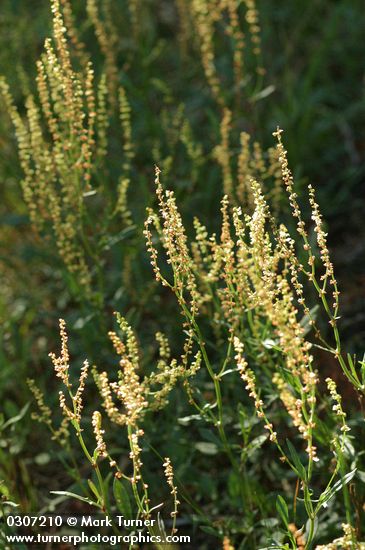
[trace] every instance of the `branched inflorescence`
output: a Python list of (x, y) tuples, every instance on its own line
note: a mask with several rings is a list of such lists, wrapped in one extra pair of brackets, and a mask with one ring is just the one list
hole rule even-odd
[[(122, 131), (124, 139), (122, 168), (119, 186), (113, 194), (105, 193), (106, 182), (99, 179), (98, 172), (107, 152), (109, 117), (108, 109), (113, 97), (110, 87), (115, 91), (116, 81), (114, 62), (108, 55), (106, 62), (106, 72), (96, 84), (93, 65), (88, 59), (74, 27), (71, 6), (69, 0), (52, 0), (53, 30), (53, 39), (46, 39), (43, 53), (37, 63), (37, 94), (28, 96), (25, 101), (26, 113), (25, 119), (20, 116), (4, 79), (0, 79), (0, 91), (15, 128), (21, 165), (24, 175), (22, 182), (23, 196), (28, 208), (31, 221), (37, 232), (51, 232), (63, 262), (82, 296), (95, 299), (94, 282), (100, 287), (101, 250), (95, 243), (95, 232), (102, 230), (89, 222), (95, 217), (93, 202), (98, 195), (98, 209), (101, 204), (107, 218), (113, 209), (119, 211), (126, 225), (131, 225), (131, 215), (127, 205), (127, 191), (130, 179), (131, 161), (133, 157), (129, 105), (125, 90), (120, 89), (120, 104)], [(111, 51), (105, 40), (111, 39), (100, 22), (95, 30), (106, 51)], [(93, 20), (96, 3), (91, 1), (87, 3), (89, 16)]]
[[(243, 146), (238, 163), (241, 192), (249, 187), (251, 214), (244, 214), (239, 206), (230, 207), (229, 196), (222, 199), (222, 228), (219, 242), (215, 234), (210, 237), (205, 227), (195, 218), (196, 239), (189, 248), (181, 216), (177, 209), (174, 194), (170, 191), (163, 191), (159, 178), (160, 172), (156, 167), (156, 179), (159, 214), (150, 210), (146, 223), (145, 235), (156, 279), (173, 291), (177, 298), (185, 323), (201, 346), (204, 361), (216, 385), (217, 381), (206, 353), (197, 319), (209, 310), (208, 303), (214, 304), (214, 316), (222, 314), (227, 322), (229, 349), (234, 346), (238, 368), (260, 417), (265, 418), (271, 441), (277, 442), (278, 435), (264, 410), (264, 401), (259, 395), (261, 373), (258, 365), (249, 369), (243, 354), (243, 345), (248, 329), (256, 339), (263, 322), (270, 328), (271, 336), (264, 348), (272, 350), (271, 355), (265, 350), (266, 360), (272, 371), (272, 383), (293, 424), (305, 442), (310, 464), (318, 461), (317, 450), (313, 442), (316, 426), (316, 411), (318, 374), (313, 366), (312, 345), (306, 338), (307, 326), (302, 320), (314, 324), (303, 294), (304, 285), (303, 276), (307, 275), (310, 283), (316, 282), (314, 269), (315, 254), (308, 240), (308, 233), (294, 189), (294, 182), (289, 167), (279, 129), (275, 134), (278, 140), (277, 148), (270, 149), (271, 168), (264, 165), (261, 148), (254, 143), (253, 158), (248, 152), (249, 137), (245, 134), (240, 135)], [(298, 232), (304, 240), (304, 249), (308, 254), (309, 271), (298, 259), (295, 248), (295, 242), (284, 225), (277, 226), (261, 186), (252, 176), (253, 172), (264, 177), (268, 172), (281, 182), (281, 186), (287, 190)], [(338, 293), (321, 218), (312, 187), (309, 187), (309, 198), (320, 257), (324, 270), (320, 280), (324, 283), (320, 290), (323, 298), (327, 281), (335, 288), (335, 312), (338, 306)], [(228, 137), (231, 114), (226, 109), (222, 125), (222, 144), (216, 154), (222, 166), (226, 192), (233, 195)], [(154, 243), (151, 225), (155, 229), (172, 273), (170, 277), (159, 259), (161, 252)], [(215, 309), (220, 303), (220, 313)]]

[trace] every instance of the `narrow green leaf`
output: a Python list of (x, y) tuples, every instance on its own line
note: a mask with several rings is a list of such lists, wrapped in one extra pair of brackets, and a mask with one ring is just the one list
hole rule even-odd
[(357, 475), (358, 478), (364, 483), (365, 483), (365, 472), (363, 471), (358, 470), (356, 475)]
[(306, 471), (300, 460), (299, 456), (291, 442), (288, 439), (286, 440), (289, 451), (297, 473), (300, 478), (300, 479), (305, 480), (306, 478)]
[(210, 455), (214, 455), (218, 453), (218, 449), (215, 443), (205, 442), (198, 442), (195, 444), (195, 448), (203, 454)]
[(50, 491), (51, 494), (53, 494), (65, 496), (72, 498), (74, 498), (83, 502), (85, 502), (93, 506), (97, 506), (97, 503), (88, 498), (80, 496), (80, 495), (71, 492), (65, 491)]
[(115, 478), (113, 484), (113, 491), (116, 503), (118, 509), (121, 513), (126, 519), (133, 519), (132, 507), (131, 504), (127, 488), (124, 485), (123, 481), (119, 480)]
[(4, 506), (19, 507), (19, 504), (17, 504), (11, 501), (6, 500), (2, 503)]
[(357, 471), (357, 467), (344, 476), (339, 480), (329, 489), (322, 493), (319, 499), (319, 504), (322, 505), (328, 502), (335, 494), (337, 492), (340, 490), (352, 480), (355, 475)]
[(27, 403), (16, 416), (13, 417), (6, 421), (2, 426), (2, 430), (3, 430), (12, 425), (20, 421), (25, 415), (30, 405), (30, 403)]
[(288, 507), (284, 499), (281, 495), (278, 495), (276, 501), (276, 508), (286, 528), (288, 527), (289, 519)]
[(101, 498), (101, 497), (99, 493), (97, 488), (91, 479), (88, 479), (88, 484), (91, 490), (96, 497), (99, 502)]
[(251, 457), (253, 453), (261, 447), (266, 441), (268, 437), (267, 434), (261, 434), (252, 440), (247, 446), (246, 453), (247, 451), (247, 457)]
[(250, 101), (253, 103), (265, 98), (272, 94), (275, 90), (275, 86), (271, 85), (269, 85), (255, 94), (250, 98)]

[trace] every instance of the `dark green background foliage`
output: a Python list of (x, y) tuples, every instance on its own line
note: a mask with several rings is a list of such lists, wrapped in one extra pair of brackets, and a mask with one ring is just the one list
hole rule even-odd
[[(58, 387), (47, 354), (58, 347), (57, 319), (62, 316), (67, 321), (75, 372), (85, 357), (102, 368), (117, 366), (106, 332), (114, 327), (113, 310), (121, 311), (137, 331), (143, 353), (143, 368), (148, 372), (157, 352), (153, 337), (157, 330), (165, 330), (171, 341), (174, 354), (179, 352), (182, 341), (180, 315), (172, 297), (154, 282), (142, 236), (145, 208), (154, 204), (154, 162), (163, 168), (165, 159), (172, 157), (171, 168), (163, 170), (163, 185), (175, 191), (187, 228), (191, 228), (193, 218), (197, 213), (212, 231), (219, 227), (219, 201), (222, 195), (221, 172), (211, 153), (219, 141), (220, 112), (211, 95), (196, 51), (181, 52), (177, 37), (178, 16), (172, 0), (144, 0), (137, 35), (133, 35), (125, 0), (115, 0), (109, 4), (120, 41), (118, 48), (119, 82), (124, 86), (132, 109), (133, 142), (136, 150), (128, 198), (135, 225), (125, 230), (113, 221), (101, 265), (105, 280), (102, 306), (80, 299), (47, 233), (36, 235), (31, 229), (19, 182), (21, 175), (14, 132), (5, 109), (0, 110), (0, 256), (1, 278), (0, 305), (1, 332), (0, 365), (0, 400), (5, 421), (15, 417), (14, 423), (0, 430), (0, 490), (21, 505), (22, 511), (50, 510), (50, 490), (72, 488), (72, 481), (55, 457), (64, 458), (43, 427), (30, 419), (29, 412), (21, 409), (32, 400), (25, 379), (30, 376), (45, 390), (46, 400), (57, 412)], [(316, 188), (327, 228), (341, 294), (342, 315), (341, 326), (349, 351), (361, 353), (365, 334), (364, 248), (365, 172), (365, 111), (363, 38), (365, 34), (364, 4), (359, 0), (311, 0), (307, 2), (278, 0), (274, 2), (258, 2), (262, 32), (262, 50), (266, 75), (260, 80), (248, 71), (238, 105), (232, 91), (228, 49), (223, 40), (216, 59), (223, 79), (226, 103), (234, 108), (234, 131), (246, 130), (265, 147), (273, 145), (272, 134), (277, 125), (285, 130), (285, 143), (300, 192), (310, 181)], [(276, 527), (260, 520), (275, 514), (276, 493), (287, 491), (289, 500), (293, 498), (293, 475), (283, 479), (273, 447), (258, 438), (242, 451), (247, 454), (246, 466), (250, 471), (249, 492), (254, 495), (244, 514), (237, 515), (237, 482), (219, 451), (220, 441), (191, 417), (183, 394), (175, 389), (168, 407), (158, 415), (146, 418), (145, 461), (152, 494), (159, 494), (160, 461), (153, 451), (157, 442), (160, 455), (170, 454), (178, 479), (184, 479), (183, 496), (196, 502), (198, 516), (207, 518), (205, 531), (220, 536), (220, 526), (227, 522), (254, 547), (260, 536)], [(34, 91), (35, 62), (43, 51), (44, 38), (51, 35), (51, 16), (47, 0), (1, 0), (0, 71), (6, 77), (20, 112), (24, 111), (24, 95)], [(78, 26), (99, 77), (104, 63), (82, 0), (73, 1)], [(247, 399), (238, 383), (228, 390), (226, 415), (229, 432), (255, 433), (257, 420), (231, 411), (228, 403)], [(102, 174), (111, 189), (120, 175), (121, 147), (119, 120), (112, 118), (107, 166)], [(202, 146), (202, 162), (194, 167), (178, 137), (184, 118), (190, 122), (193, 142)], [(323, 519), (323, 541), (338, 535), (337, 510), (330, 507)], [(126, 442), (114, 427), (109, 441), (115, 455), (127, 455)], [(86, 401), (85, 424), (90, 418), (97, 392), (90, 381)], [(199, 529), (194, 535), (201, 548), (213, 548)], [(331, 373), (331, 360), (326, 356), (318, 362), (324, 373)], [(192, 509), (184, 503), (181, 517), (186, 519), (189, 533)], [(346, 402), (352, 402), (352, 392), (338, 375)], [(219, 363), (220, 352), (212, 338), (209, 344)], [(287, 206), (283, 205), (281, 216), (289, 224)], [(124, 262), (130, 262), (129, 287)], [(211, 392), (208, 381), (203, 381), (202, 391)], [(213, 517), (218, 519), (213, 526), (208, 521)]]

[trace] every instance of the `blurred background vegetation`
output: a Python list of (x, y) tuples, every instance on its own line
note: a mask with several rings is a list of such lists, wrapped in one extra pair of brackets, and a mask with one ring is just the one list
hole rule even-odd
[[(4, 421), (14, 420), (0, 428), (0, 463), (3, 495), (11, 494), (24, 510), (39, 510), (50, 505), (49, 484), (52, 477), (54, 490), (65, 485), (65, 476), (52, 457), (52, 444), (44, 438), (44, 428), (31, 420), (27, 405), (32, 400), (25, 378), (36, 378), (51, 406), (56, 406), (58, 389), (46, 354), (58, 347), (57, 318), (64, 317), (68, 323), (75, 365), (87, 357), (99, 366), (116, 364), (105, 332), (113, 326), (113, 310), (124, 313), (143, 339), (146, 365), (156, 353), (152, 335), (162, 327), (171, 336), (177, 351), (181, 342), (179, 323), (171, 323), (171, 316), (179, 316), (168, 296), (156, 287), (141, 241), (145, 208), (154, 202), (153, 181), (154, 162), (162, 168), (164, 184), (175, 191), (188, 226), (197, 212), (212, 230), (218, 227), (222, 174), (212, 152), (220, 140), (220, 111), (206, 81), (195, 44), (194, 27), (189, 29), (191, 41), (183, 42), (178, 4), (170, 0), (144, 0), (140, 3), (105, 0), (99, 3), (101, 19), (116, 31), (117, 81), (123, 85), (130, 103), (135, 154), (128, 197), (134, 224), (125, 228), (114, 221), (102, 266), (106, 283), (103, 309), (80, 298), (71, 284), (49, 234), (37, 234), (32, 230), (19, 183), (22, 177), (13, 127), (5, 108), (0, 105), (0, 260), (1, 278), (0, 301), (1, 337), (0, 360), (0, 402)], [(223, 32), (216, 45), (217, 63), (228, 105), (234, 105), (234, 128), (248, 131), (266, 148), (272, 146), (272, 133), (278, 124), (283, 129), (290, 162), (300, 191), (309, 182), (315, 186), (329, 233), (329, 240), (341, 291), (342, 317), (341, 326), (351, 352), (362, 352), (365, 330), (365, 232), (363, 218), (365, 207), (365, 95), (363, 40), (365, 33), (364, 5), (361, 0), (312, 0), (305, 2), (257, 2), (260, 20), (262, 60), (266, 75), (255, 75), (255, 57), (248, 51), (243, 82), (237, 99), (231, 84), (230, 44)], [(41, 56), (45, 38), (52, 35), (52, 24), (49, 1), (2, 0), (0, 26), (0, 72), (6, 77), (18, 109), (24, 114), (24, 96), (35, 91), (36, 61)], [(166, 434), (160, 429), (171, 413), (167, 410), (159, 428), (151, 422), (149, 437), (152, 443), (157, 434), (165, 445), (179, 441), (179, 475), (190, 466), (190, 482), (193, 487), (204, 456), (193, 460), (189, 440), (178, 424)], [(96, 40), (93, 25), (81, 0), (72, 0), (77, 27), (99, 77), (106, 60)], [(102, 174), (112, 187), (120, 175), (122, 143), (117, 115), (111, 115), (108, 163)], [(220, 486), (207, 474), (194, 492), (214, 503), (220, 496)], [(190, 152), (180, 135), (189, 135)], [(184, 411), (176, 394), (175, 405)], [(332, 369), (327, 359), (322, 368)], [(123, 452), (123, 442), (115, 443)], [(139, 7), (133, 15), (132, 4)], [(286, 219), (285, 206), (280, 215)]]

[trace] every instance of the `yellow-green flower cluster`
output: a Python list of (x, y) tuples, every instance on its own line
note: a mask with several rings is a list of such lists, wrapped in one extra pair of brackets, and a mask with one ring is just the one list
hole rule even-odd
[(338, 420), (341, 425), (340, 430), (345, 435), (350, 429), (346, 422), (346, 414), (342, 406), (342, 396), (338, 393), (336, 383), (331, 378), (327, 377), (326, 379), (327, 387), (330, 393), (333, 403), (332, 409), (338, 419)]
[(73, 393), (73, 388), (69, 377), (70, 359), (68, 347), (68, 336), (66, 330), (66, 324), (64, 320), (60, 318), (59, 322), (61, 343), (61, 352), (59, 356), (52, 352), (49, 355), (52, 361), (55, 373), (62, 381), (71, 400), (71, 407), (67, 406), (65, 393), (61, 390), (59, 392), (59, 397), (60, 407), (65, 417), (78, 423), (80, 423), (83, 406), (83, 395), (89, 370), (89, 365), (87, 360), (85, 360), (81, 370), (78, 387), (75, 393)]
[[(106, 63), (106, 75), (101, 76), (99, 83), (95, 83), (94, 69), (86, 54), (75, 28), (70, 0), (52, 0), (53, 38), (45, 40), (44, 51), (37, 63), (36, 85), (37, 95), (28, 95), (25, 101), (26, 113), (23, 120), (15, 106), (5, 80), (0, 79), (0, 92), (15, 127), (21, 165), (24, 175), (22, 183), (23, 195), (34, 227), (39, 231), (53, 234), (55, 244), (79, 294), (83, 297), (96, 299), (93, 287), (93, 272), (97, 273), (100, 287), (101, 249), (95, 246), (95, 232), (103, 230), (94, 223), (94, 200), (88, 197), (96, 195), (106, 217), (111, 217), (112, 211), (119, 210), (126, 224), (132, 223), (127, 203), (127, 196), (133, 152), (129, 104), (124, 89), (120, 90), (120, 107), (123, 138), (123, 155), (120, 187), (115, 193), (105, 192), (106, 181), (98, 179), (100, 164), (107, 152), (109, 118), (108, 107), (114, 97), (110, 90), (116, 86), (116, 70), (108, 52)], [(107, 32), (104, 22), (99, 21), (97, 3), (91, 0), (87, 4), (89, 16), (96, 25), (96, 33), (105, 50), (112, 53), (115, 40), (112, 32)]]
[[(306, 450), (311, 462), (318, 461), (316, 450), (313, 440), (316, 423), (316, 399), (318, 376), (313, 366), (312, 345), (306, 338), (306, 327), (301, 318), (301, 314), (308, 315), (309, 309), (305, 302), (300, 274), (305, 269), (297, 259), (294, 242), (285, 226), (277, 227), (260, 184), (251, 177), (249, 183), (253, 210), (251, 214), (243, 213), (241, 207), (231, 206), (228, 196), (223, 197), (221, 206), (222, 220), (220, 239), (215, 235), (209, 236), (205, 227), (195, 218), (196, 238), (189, 249), (185, 229), (172, 192), (163, 190), (159, 178), (160, 171), (156, 169), (157, 194), (160, 208), (159, 214), (149, 211), (145, 233), (153, 267), (157, 279), (175, 293), (186, 321), (184, 327), (189, 327), (197, 339), (201, 338), (196, 323), (198, 316), (207, 313), (217, 319), (225, 318), (229, 341), (236, 350), (236, 360), (247, 387), (261, 416), (266, 416), (262, 408), (263, 404), (256, 389), (256, 377), (252, 369), (248, 369), (238, 342), (234, 337), (239, 335), (244, 328), (244, 320), (249, 311), (249, 325), (254, 337), (258, 338), (263, 323), (270, 328), (274, 348), (287, 375), (277, 371), (273, 379), (278, 394), (290, 417), (306, 443)], [(280, 166), (283, 186), (287, 188), (294, 215), (298, 221), (298, 231), (306, 238), (307, 234), (294, 190), (292, 177), (278, 131), (279, 141), (275, 157), (275, 177)], [(249, 174), (254, 162), (257, 173), (266, 174), (261, 148), (254, 145), (252, 161), (248, 155), (245, 161)], [(152, 237), (151, 224), (155, 229), (167, 262), (163, 265), (159, 258), (160, 252)], [(270, 421), (265, 421), (273, 442), (278, 438)], [(227, 143), (221, 150), (230, 151)], [(172, 270), (167, 275), (166, 264)], [(325, 244), (323, 235), (321, 241), (323, 248)], [(325, 263), (328, 256), (322, 255)]]
[(134, 156), (132, 138), (131, 115), (131, 111), (125, 90), (121, 87), (119, 90), (120, 116), (123, 134), (123, 149), (124, 157), (123, 155), (122, 175), (120, 179), (118, 196), (116, 208), (120, 213), (123, 220), (126, 226), (131, 224), (132, 215), (128, 208), (127, 193), (130, 184), (131, 162)]
[(234, 204), (238, 204), (247, 212), (252, 213), (255, 206), (251, 182), (253, 179), (261, 182), (262, 191), (273, 206), (273, 210), (275, 214), (279, 213), (283, 187), (283, 182), (278, 149), (271, 146), (267, 151), (263, 151), (259, 141), (251, 141), (251, 136), (246, 132), (240, 132), (238, 153), (234, 154), (235, 149), (234, 145), (235, 127), (232, 111), (224, 107), (222, 114), (220, 127), (221, 143), (215, 147), (213, 154), (221, 168), (223, 180), (223, 193), (227, 195)]
[(104, 439), (104, 435), (105, 431), (101, 427), (102, 418), (99, 411), (94, 411), (92, 418), (92, 424), (97, 445), (96, 450), (97, 455), (101, 457), (106, 456), (106, 445)]
[[(174, 501), (174, 509), (171, 513), (171, 518), (176, 518), (178, 511), (178, 506), (180, 503), (177, 497), (177, 488), (174, 483), (174, 473), (170, 458), (166, 457), (163, 465), (164, 467), (164, 471), (167, 482), (171, 490), (170, 492), (173, 497)], [(173, 529), (173, 533), (177, 530)]]
[(221, 31), (232, 40), (232, 56), (230, 61), (237, 103), (242, 101), (241, 93), (244, 85), (245, 73), (245, 64), (248, 57), (246, 34), (250, 37), (254, 62), (257, 74), (262, 75), (266, 72), (262, 66), (259, 16), (255, 0), (246, 0), (242, 3), (245, 9), (241, 10), (241, 3), (233, 0), (177, 0), (178, 11), (181, 21), (181, 38), (185, 54), (187, 49), (190, 36), (189, 31), (189, 25), (193, 24), (198, 43), (203, 69), (213, 97), (223, 109), (227, 104), (227, 99), (222, 92), (225, 77), (219, 74), (216, 49), (217, 36)]
[(355, 529), (348, 524), (342, 524), (342, 528), (344, 535), (338, 538), (327, 544), (323, 545), (317, 545), (315, 550), (352, 550), (354, 547), (357, 550), (365, 550), (365, 542), (356, 542), (356, 536)]
[(116, 98), (118, 75), (118, 69), (116, 61), (116, 52), (118, 41), (118, 37), (114, 28), (110, 20), (107, 22), (103, 20), (96, 0), (86, 0), (86, 7), (88, 15), (95, 29), (95, 34), (101, 50), (104, 56), (106, 69), (107, 81), (107, 85), (109, 90), (111, 103), (116, 103)]
[[(140, 369), (140, 358), (136, 338), (130, 326), (125, 319), (118, 314), (118, 322), (124, 338), (125, 342), (114, 332), (109, 333), (114, 348), (120, 359), (119, 363), (120, 369), (118, 374), (119, 378), (118, 382), (110, 382), (106, 371), (99, 373), (94, 369), (93, 373), (101, 395), (103, 406), (111, 421), (121, 425), (126, 425), (135, 429), (143, 418), (147, 410), (157, 410), (167, 405), (167, 397), (180, 378), (184, 380), (195, 375), (201, 364), (201, 358), (198, 352), (189, 368), (182, 357), (180, 364), (176, 359), (170, 359), (170, 349), (166, 337), (159, 332), (156, 337), (160, 346), (157, 370), (153, 371), (142, 379), (138, 373)], [(122, 408), (122, 412), (115, 404), (114, 397), (120, 401)]]

